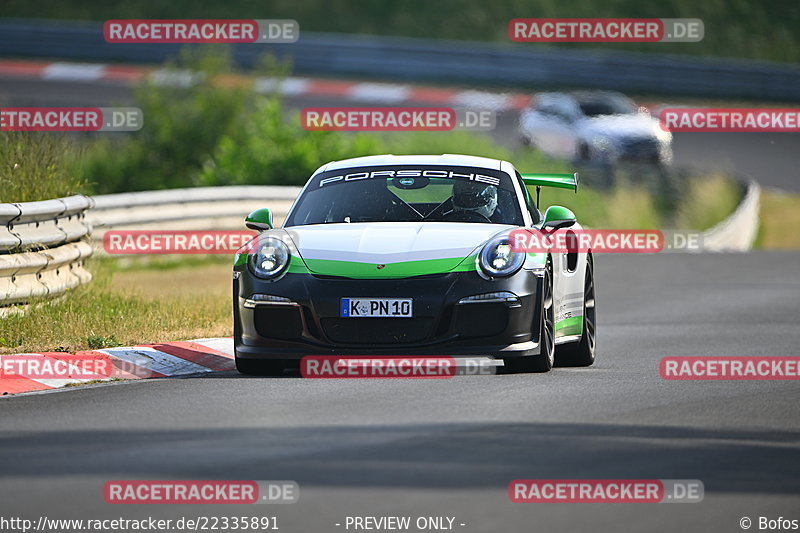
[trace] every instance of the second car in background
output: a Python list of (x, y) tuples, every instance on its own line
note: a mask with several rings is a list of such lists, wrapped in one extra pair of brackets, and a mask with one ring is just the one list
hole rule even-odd
[(617, 92), (593, 91), (566, 93), (541, 93), (533, 98), (531, 107), (520, 114), (519, 132), (522, 142), (538, 149), (551, 156), (582, 162), (614, 164), (620, 161), (632, 161), (668, 165), (672, 160), (672, 134), (661, 128), (657, 120), (627, 97)]

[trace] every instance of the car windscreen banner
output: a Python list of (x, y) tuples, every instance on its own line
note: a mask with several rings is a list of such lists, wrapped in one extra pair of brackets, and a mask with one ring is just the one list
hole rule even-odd
[(510, 176), (502, 171), (476, 167), (430, 165), (408, 165), (396, 166), (376, 166), (348, 168), (323, 172), (312, 178), (308, 187), (310, 191), (332, 185), (364, 180), (391, 180), (392, 184), (398, 187), (411, 189), (424, 187), (427, 182), (432, 179), (440, 179), (465, 180), (490, 185), (509, 190), (513, 190), (513, 186)]

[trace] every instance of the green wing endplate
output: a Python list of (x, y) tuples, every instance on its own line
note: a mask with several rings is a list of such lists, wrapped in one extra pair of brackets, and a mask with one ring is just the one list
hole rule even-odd
[(577, 192), (579, 178), (577, 172), (572, 174), (531, 173), (521, 174), (524, 184), (531, 186), (542, 186), (560, 188), (570, 189)]

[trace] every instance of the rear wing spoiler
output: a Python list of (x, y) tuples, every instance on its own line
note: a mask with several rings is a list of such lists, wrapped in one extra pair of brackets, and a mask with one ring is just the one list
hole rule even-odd
[(536, 205), (540, 205), (540, 192), (542, 186), (567, 189), (570, 189), (577, 193), (579, 178), (579, 174), (576, 172), (572, 174), (560, 173), (555, 174), (549, 173), (530, 173), (520, 174), (526, 186), (536, 186)]
[(533, 173), (521, 174), (523, 182), (527, 185), (539, 187), (543, 186), (570, 189), (577, 193), (579, 179), (578, 172), (571, 174), (547, 174)]

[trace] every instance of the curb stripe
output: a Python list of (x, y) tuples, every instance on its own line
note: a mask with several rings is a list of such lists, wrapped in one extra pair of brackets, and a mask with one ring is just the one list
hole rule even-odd
[[(62, 387), (67, 384), (77, 384), (93, 381), (108, 381), (115, 378), (130, 379), (159, 378), (207, 372), (234, 370), (235, 366), (233, 359), (233, 337), (208, 338), (129, 347), (110, 348), (75, 352), (77, 356), (95, 356), (102, 355), (110, 358), (114, 368), (110, 377), (100, 375), (83, 378), (37, 378), (29, 376), (17, 376), (4, 378), (0, 369), (0, 395), (10, 395), (19, 393), (52, 389)], [(60, 352), (31, 353), (14, 354), (15, 357), (47, 358), (65, 360), (72, 354)], [(85, 373), (76, 368), (76, 372)]]
[[(331, 97), (347, 101), (381, 104), (402, 103), (461, 106), (495, 110), (524, 109), (530, 101), (531, 94), (514, 94), (472, 90), (448, 89), (433, 87), (416, 87), (403, 84), (289, 77), (280, 80), (266, 77), (222, 76), (214, 80), (220, 87), (252, 80), (257, 92), (269, 92), (275, 90), (286, 96), (316, 96)], [(174, 86), (191, 86), (196, 80), (193, 72), (184, 70), (172, 71), (160, 68), (89, 63), (49, 62), (2, 60), (0, 64), (0, 76), (37, 78), (49, 81), (107, 81), (130, 85), (147, 80), (159, 85)]]
[[(86, 378), (77, 378), (67, 377), (63, 378), (43, 377), (36, 377), (23, 372), (19, 375), (25, 379), (33, 381), (45, 386), (47, 388), (57, 388), (62, 387), (68, 384), (76, 384), (94, 380), (107, 380), (111, 378), (97, 374), (94, 374)], [(16, 354), (16, 357), (25, 357), (34, 360), (44, 361), (47, 360), (64, 360), (67, 354), (60, 352), (45, 352), (43, 353), (30, 353)], [(69, 365), (70, 373), (83, 374), (81, 370), (73, 365)], [(10, 379), (20, 379), (15, 377)]]
[[(95, 380), (110, 380), (109, 376), (98, 374), (91, 374), (71, 365), (70, 366), (71, 368), (75, 368), (76, 373), (88, 377), (74, 378), (77, 382), (83, 382)], [(60, 352), (43, 352), (40, 354), (49, 358), (69, 362), (68, 358), (71, 354)], [(88, 356), (95, 355), (90, 352), (83, 355), (90, 355)]]
[(307, 87), (307, 91), (306, 94), (315, 95), (336, 96), (343, 97), (348, 95), (353, 84), (345, 81), (327, 80), (317, 79), (319, 80), (311, 80)]
[(153, 345), (154, 348), (164, 353), (178, 357), (206, 368), (215, 371), (222, 371), (233, 370), (235, 367), (234, 361), (229, 357), (220, 355), (209, 349), (192, 343), (181, 343), (175, 342), (168, 344), (161, 344)]
[(452, 102), (458, 93), (458, 91), (445, 89), (422, 87), (416, 87), (409, 90), (409, 100), (414, 101), (425, 102), (437, 104), (446, 104)]
[(295, 96), (307, 94), (311, 80), (304, 78), (290, 77), (280, 80), (274, 78), (264, 77), (259, 77), (254, 82), (254, 91), (261, 93), (267, 93), (277, 91), (286, 96)]
[(0, 74), (11, 76), (22, 76), (26, 77), (31, 76), (40, 76), (47, 65), (40, 62), (30, 61), (0, 61)]
[(44, 68), (40, 76), (45, 80), (70, 81), (92, 81), (102, 79), (104, 75), (105, 65), (99, 64), (63, 63), (64, 62), (53, 63)]
[(233, 337), (227, 337), (223, 338), (218, 338), (196, 339), (191, 342), (214, 350), (221, 354), (225, 354), (232, 359), (234, 355)]
[(4, 378), (2, 372), (0, 372), (0, 395), (8, 395), (26, 392), (52, 389), (52, 387), (31, 379), (23, 377)]
[(351, 99), (372, 102), (377, 102), (398, 103), (407, 100), (409, 96), (409, 90), (407, 86), (400, 85), (373, 83), (360, 83), (352, 86), (349, 91), (348, 96)]
[(135, 67), (130, 67), (110, 65), (105, 68), (102, 80), (123, 81), (133, 83), (141, 82), (147, 78), (148, 70)]
[(147, 371), (154, 371), (166, 376), (170, 376), (193, 373), (206, 372), (211, 370), (201, 366), (172, 355), (161, 352), (148, 346), (138, 346), (140, 347), (116, 348), (98, 350), (98, 351), (127, 361)]
[[(166, 375), (151, 371), (137, 366), (123, 359), (112, 356), (110, 357), (113, 366), (112, 377), (122, 379), (140, 379), (143, 377), (167, 377)], [(95, 355), (99, 354), (105, 356), (110, 355), (100, 351), (79, 351), (74, 355)]]

